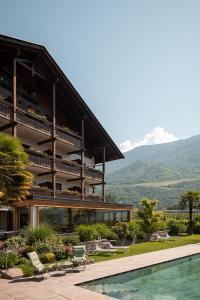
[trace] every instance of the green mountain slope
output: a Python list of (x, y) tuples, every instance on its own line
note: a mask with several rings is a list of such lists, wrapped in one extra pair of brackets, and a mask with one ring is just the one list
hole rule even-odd
[(108, 201), (133, 204), (137, 206), (140, 199), (145, 196), (151, 198), (157, 198), (160, 202), (160, 207), (168, 208), (177, 204), (180, 198), (181, 191), (188, 189), (200, 189), (200, 135), (187, 139), (165, 144), (146, 146), (142, 146), (125, 153), (125, 159), (120, 161), (112, 162), (107, 165), (107, 189)]

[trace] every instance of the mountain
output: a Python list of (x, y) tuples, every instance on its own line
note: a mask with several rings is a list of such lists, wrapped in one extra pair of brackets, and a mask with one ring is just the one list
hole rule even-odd
[(116, 201), (122, 203), (127, 203), (137, 205), (140, 199), (144, 196), (160, 200), (160, 206), (166, 208), (176, 205), (180, 198), (182, 191), (186, 189), (200, 189), (200, 135), (189, 138), (169, 143), (154, 145), (142, 146), (125, 153), (125, 159), (118, 161), (114, 161), (107, 164), (107, 199), (110, 201)]

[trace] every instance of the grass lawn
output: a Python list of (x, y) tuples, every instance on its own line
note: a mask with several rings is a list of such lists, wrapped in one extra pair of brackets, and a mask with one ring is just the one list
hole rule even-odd
[(99, 262), (114, 259), (130, 256), (144, 253), (156, 251), (171, 248), (182, 246), (195, 243), (200, 243), (200, 233), (199, 235), (195, 234), (197, 235), (184, 236), (180, 237), (172, 238), (166, 241), (152, 242), (146, 242), (138, 244), (132, 245), (129, 248), (123, 252), (121, 250), (114, 255), (113, 254), (109, 255), (102, 254), (94, 255), (90, 255), (90, 259), (91, 258), (95, 259), (95, 262)]

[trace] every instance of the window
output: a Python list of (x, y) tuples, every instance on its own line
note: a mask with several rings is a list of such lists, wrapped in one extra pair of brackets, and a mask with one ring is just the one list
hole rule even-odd
[(60, 183), (56, 183), (56, 190), (61, 191), (62, 189), (62, 184)]

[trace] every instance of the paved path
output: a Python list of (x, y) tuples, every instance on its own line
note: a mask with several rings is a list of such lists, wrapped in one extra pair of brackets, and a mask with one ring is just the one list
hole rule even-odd
[(79, 273), (69, 273), (64, 276), (60, 273), (59, 276), (53, 277), (47, 280), (37, 281), (32, 279), (24, 278), (20, 280), (10, 281), (4, 279), (0, 279), (0, 300), (67, 300), (108, 300), (115, 299), (104, 295), (98, 294), (75, 285), (84, 282), (99, 278), (116, 274), (163, 262), (195, 254), (200, 253), (200, 244), (189, 245), (165, 250), (164, 250), (138, 255), (118, 259), (89, 265), (86, 270)]

